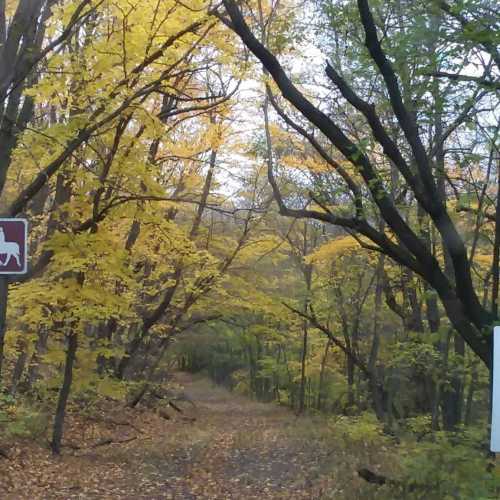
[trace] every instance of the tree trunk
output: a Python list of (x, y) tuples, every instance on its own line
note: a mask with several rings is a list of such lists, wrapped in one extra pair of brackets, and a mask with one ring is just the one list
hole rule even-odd
[(492, 305), (491, 309), (492, 313), (495, 317), (498, 317), (498, 299), (500, 279), (500, 205), (500, 159), (497, 165), (497, 195), (495, 215), (495, 232), (493, 252), (492, 273)]
[(11, 387), (9, 392), (13, 396), (16, 394), (19, 382), (20, 381), (25, 368), (26, 362), (28, 355), (26, 341), (25, 337), (21, 337), (18, 341), (18, 348), (20, 352), (16, 361), (12, 375)]
[(473, 411), (472, 413), (473, 405), (474, 395), (478, 381), (478, 377), (477, 360), (474, 360), (473, 362), (471, 378), (467, 394), (466, 404), (464, 416), (464, 424), (467, 426), (471, 425), (473, 418)]
[(60, 390), (54, 422), (52, 440), (50, 445), (53, 453), (57, 455), (60, 454), (63, 431), (67, 402), (69, 397), (73, 375), (73, 368), (76, 357), (76, 353), (78, 345), (77, 335), (70, 333), (67, 337), (67, 347), (64, 374), (63, 383)]
[(323, 405), (323, 401), (325, 394), (324, 395), (325, 390), (324, 388), (326, 376), (325, 376), (327, 360), (328, 355), (331, 344), (331, 342), (329, 339), (326, 344), (324, 353), (322, 359), (321, 363), (319, 381), (318, 392), (317, 405), (317, 409), (321, 411)]
[(150, 387), (154, 376), (157, 369), (168, 347), (170, 338), (168, 337), (164, 337), (159, 348), (159, 353), (154, 361), (150, 365), (147, 371), (146, 376), (144, 382), (142, 386), (132, 399), (129, 401), (128, 406), (132, 408), (136, 407), (146, 394)]
[(355, 366), (353, 361), (351, 357), (347, 356), (346, 360), (347, 380), (348, 387), (347, 396), (347, 406), (350, 412), (354, 407), (355, 400), (354, 393), (354, 376)]
[(308, 328), (307, 321), (304, 321), (303, 326), (303, 336), (301, 362), (301, 377), (299, 397), (299, 402), (298, 413), (301, 414), (305, 411), (305, 397), (306, 375), (306, 366), (308, 343)]
[(373, 407), (378, 419), (382, 421), (384, 418), (384, 396), (377, 382), (377, 378), (374, 376), (377, 372), (377, 361), (380, 344), (380, 332), (381, 312), (384, 287), (384, 282), (383, 278), (385, 257), (381, 255), (378, 261), (376, 273), (375, 298), (375, 305), (372, 342), (368, 364), (368, 369), (373, 375), (370, 380), (370, 387), (372, 398)]
[[(442, 395), (442, 401), (441, 403), (442, 409), (443, 429), (447, 431), (455, 431), (461, 420), (461, 398), (462, 394), (461, 385), (461, 380), (457, 374), (451, 374), (451, 383), (444, 386), (441, 391)], [(452, 337), (454, 334), (451, 330), (448, 334), (443, 354), (444, 358), (444, 375), (446, 374), (449, 368), (449, 353), (451, 346)], [(455, 353), (459, 354), (460, 347), (454, 342)]]
[[(445, 430), (456, 430), (462, 419), (463, 395), (463, 382), (461, 374), (460, 374), (462, 370), (455, 370), (452, 374), (451, 382), (450, 386), (444, 395), (446, 400), (442, 404), (446, 406), (446, 411), (444, 411), (446, 425)], [(455, 359), (460, 360), (463, 365), (465, 346), (462, 338), (455, 333), (453, 334)]]
[(1, 384), (1, 379), (4, 354), (4, 349), (6, 330), (7, 307), (8, 299), (8, 278), (5, 276), (0, 276), (0, 386)]
[(46, 352), (47, 348), (47, 342), (49, 333), (48, 329), (44, 326), (39, 326), (38, 338), (35, 345), (35, 351), (32, 356), (29, 365), (27, 377), (27, 387), (31, 388), (36, 381), (38, 377), (38, 369), (41, 355)]
[[(431, 373), (428, 377), (427, 381), (430, 389), (431, 397), (431, 428), (436, 431), (439, 430), (439, 402), (441, 398), (441, 385), (440, 376), (436, 380), (436, 375)], [(429, 326), (429, 330), (433, 333), (438, 333), (441, 323), (436, 293), (430, 293), (431, 290), (426, 284), (424, 288), (427, 295), (426, 299), (427, 313), (427, 322)], [(434, 343), (434, 347), (438, 353), (441, 351), (441, 343), (439, 341)], [(427, 231), (426, 236), (427, 236), (426, 240), (429, 247), (431, 249), (431, 244), (429, 235)]]

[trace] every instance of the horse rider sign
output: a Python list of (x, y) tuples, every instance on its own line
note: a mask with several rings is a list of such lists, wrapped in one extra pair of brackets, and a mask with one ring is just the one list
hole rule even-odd
[(25, 219), (7, 218), (0, 218), (0, 275), (6, 275), (25, 274), (27, 271), (27, 222)]

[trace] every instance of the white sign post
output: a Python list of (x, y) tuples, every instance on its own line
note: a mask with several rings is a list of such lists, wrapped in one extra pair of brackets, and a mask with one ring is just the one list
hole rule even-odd
[(490, 448), (492, 452), (500, 452), (500, 326), (494, 327), (493, 348), (493, 367), (492, 400), (491, 434), (491, 441)]

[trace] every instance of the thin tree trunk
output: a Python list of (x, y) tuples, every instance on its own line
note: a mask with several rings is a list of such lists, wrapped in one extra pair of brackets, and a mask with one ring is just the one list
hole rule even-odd
[(52, 440), (50, 444), (53, 454), (60, 454), (64, 423), (68, 398), (70, 393), (73, 375), (73, 368), (76, 357), (78, 342), (77, 334), (73, 333), (74, 334), (67, 335), (67, 347), (63, 383), (60, 390), (54, 422)]
[(351, 357), (347, 356), (346, 360), (347, 380), (348, 387), (347, 394), (347, 406), (350, 412), (354, 407), (355, 400), (354, 393), (354, 382), (355, 366), (353, 361)]
[(433, 431), (438, 431), (440, 427), (439, 424), (439, 403), (441, 399), (441, 385), (438, 381), (434, 386), (434, 392), (432, 404), (431, 423), (431, 427)]
[[(280, 398), (280, 381), (279, 374), (276, 370), (273, 375), (273, 384), (274, 398), (279, 402), (277, 403), (281, 403)], [(281, 355), (281, 348), (279, 344), (277, 347), (276, 366), (279, 367)]]
[[(441, 401), (442, 419), (443, 429), (449, 431), (454, 429), (453, 423), (454, 405), (454, 393), (453, 388), (441, 385)], [(442, 351), (443, 359), (442, 364), (443, 368), (442, 375), (443, 380), (446, 377), (449, 366), (449, 354), (452, 335), (451, 329), (447, 334)]]
[[(380, 329), (381, 311), (383, 295), (383, 283), (384, 261), (384, 256), (380, 255), (376, 272), (377, 272), (375, 290), (375, 305), (373, 329), (373, 337), (368, 364), (368, 368), (371, 373), (375, 374), (377, 370), (377, 361), (380, 342)], [(375, 376), (370, 379), (372, 399), (375, 412), (379, 420), (383, 420), (384, 416), (384, 403), (382, 395), (378, 385), (377, 386)]]
[(326, 367), (329, 350), (331, 345), (331, 341), (329, 339), (326, 344), (324, 353), (322, 358), (320, 370), (319, 381), (318, 393), (317, 404), (317, 409), (320, 410), (322, 409), (324, 396), (325, 396), (324, 392), (324, 388), (326, 376), (325, 375), (326, 371)]
[(500, 159), (497, 168), (497, 198), (495, 220), (495, 233), (493, 253), (492, 272), (492, 312), (495, 317), (498, 317), (498, 300), (500, 277), (500, 270), (499, 266), (500, 262)]
[(7, 307), (8, 301), (8, 278), (4, 276), (0, 276), (0, 386), (1, 384), (2, 369), (3, 363), (4, 353), (4, 349), (6, 330)]
[(464, 424), (467, 426), (471, 425), (472, 421), (472, 412), (474, 396), (476, 388), (478, 381), (478, 375), (477, 362), (476, 358), (473, 362), (472, 369), (471, 378), (467, 394), (464, 418)]
[(170, 342), (170, 337), (165, 337), (162, 342), (159, 348), (159, 353), (153, 363), (150, 365), (146, 375), (144, 383), (140, 389), (128, 404), (128, 406), (132, 408), (136, 407), (146, 394), (150, 387), (155, 373), (165, 353)]
[(394, 424), (394, 400), (395, 388), (394, 379), (395, 381), (394, 369), (390, 369), (390, 372), (388, 377), (387, 386), (387, 411), (386, 428), (388, 432), (392, 431)]
[(9, 392), (13, 396), (16, 394), (19, 382), (21, 379), (26, 363), (28, 356), (27, 347), (27, 343), (25, 337), (21, 337), (18, 341), (18, 346), (19, 354), (16, 361), (12, 375), (11, 387)]
[(298, 413), (301, 414), (305, 411), (305, 396), (306, 374), (306, 366), (308, 343), (308, 328), (307, 321), (303, 321), (303, 336), (301, 362), (301, 377), (299, 397), (299, 402)]
[[(441, 388), (443, 426), (444, 430), (450, 431), (454, 431), (461, 422), (463, 400), (463, 382), (459, 374), (452, 373), (450, 383)], [(451, 346), (451, 341), (454, 340), (453, 348), (457, 359), (464, 357), (464, 345), (460, 338), (457, 343), (458, 335), (451, 330), (448, 334), (443, 355), (444, 359), (443, 366), (443, 379), (449, 367), (449, 353)]]
[(27, 385), (30, 389), (36, 381), (38, 377), (38, 371), (40, 360), (41, 355), (46, 352), (47, 348), (47, 343), (49, 332), (47, 328), (43, 326), (39, 326), (38, 338), (35, 345), (35, 351), (32, 356), (29, 365), (27, 377)]
[(283, 354), (283, 358), (286, 369), (286, 370), (288, 377), (288, 383), (287, 385), (289, 389), (290, 393), (290, 399), (289, 403), (291, 408), (294, 408), (294, 387), (292, 374), (291, 374), (286, 351), (285, 346), (281, 345), (282, 352)]

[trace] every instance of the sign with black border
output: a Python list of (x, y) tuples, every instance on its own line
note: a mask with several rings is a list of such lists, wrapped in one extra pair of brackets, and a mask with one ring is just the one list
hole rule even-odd
[(0, 218), (0, 275), (19, 275), (27, 273), (28, 247), (27, 241), (28, 239), (28, 222), (26, 219), (14, 218)]

